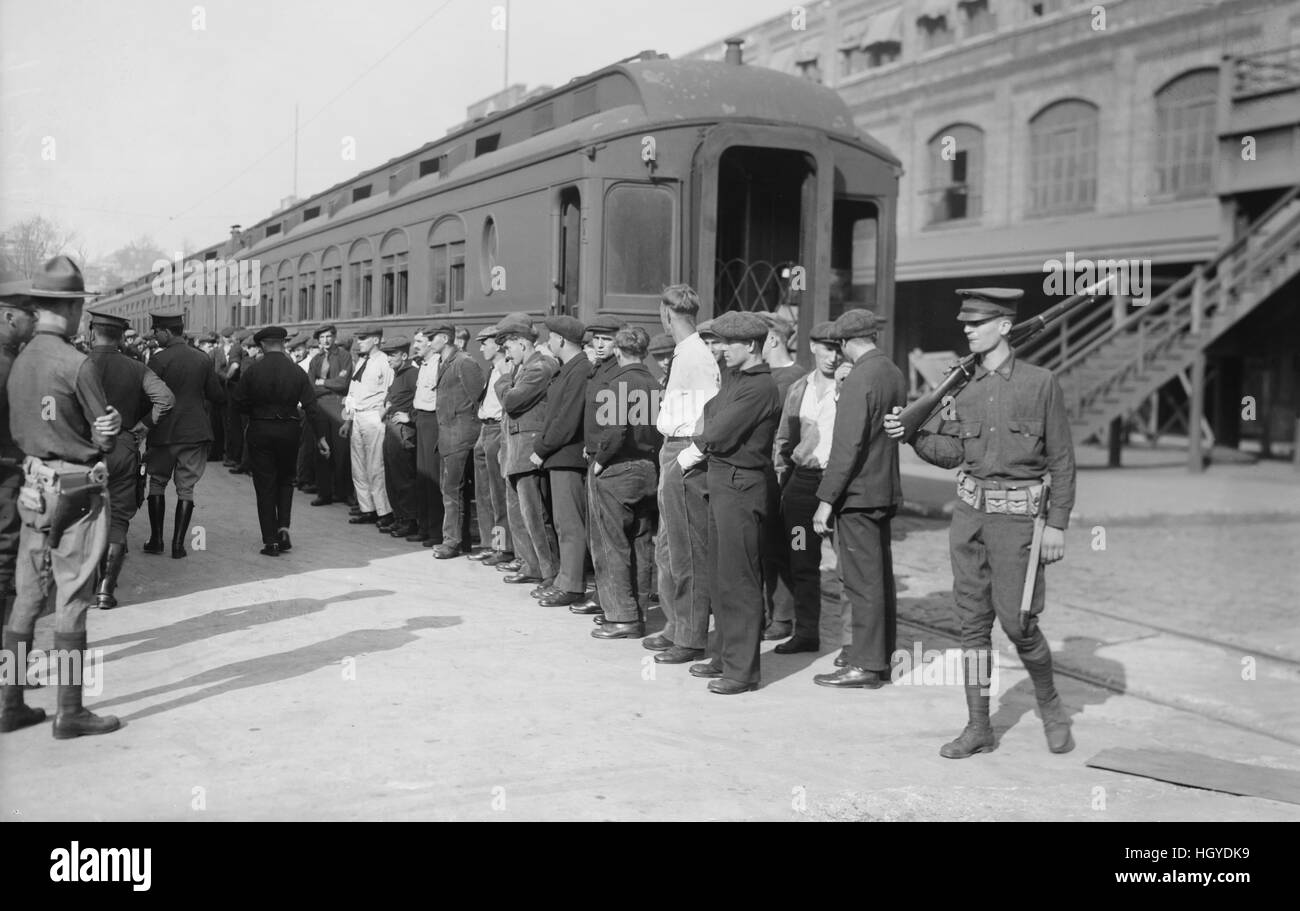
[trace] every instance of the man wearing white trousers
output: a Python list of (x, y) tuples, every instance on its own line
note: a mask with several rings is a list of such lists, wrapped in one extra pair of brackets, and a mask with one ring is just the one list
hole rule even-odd
[(369, 326), (355, 333), (358, 349), (358, 357), (343, 407), (344, 423), (339, 435), (350, 440), (353, 484), (358, 502), (357, 513), (348, 519), (350, 524), (368, 524), (391, 521), (392, 511), (386, 491), (383, 455), (384, 427), (381, 417), (388, 388), (393, 379), (393, 372), (387, 357), (379, 348), (383, 328)]

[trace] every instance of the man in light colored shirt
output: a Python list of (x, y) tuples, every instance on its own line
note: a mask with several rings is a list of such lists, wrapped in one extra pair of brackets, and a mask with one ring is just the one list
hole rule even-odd
[(344, 425), (339, 434), (350, 441), (353, 483), (358, 503), (359, 514), (348, 519), (350, 524), (373, 524), (380, 520), (391, 521), (392, 510), (387, 496), (383, 457), (384, 424), (381, 418), (389, 385), (394, 376), (387, 357), (379, 348), (383, 329), (369, 325), (356, 332), (358, 352), (357, 363), (343, 405)]
[(491, 566), (510, 562), (514, 557), (508, 518), (506, 482), (503, 466), (504, 461), (502, 427), (503, 410), (498, 389), (509, 382), (511, 370), (505, 351), (495, 340), (496, 326), (489, 326), (478, 332), (481, 357), (491, 365), (491, 371), (476, 415), (482, 424), (480, 434), (474, 448), (475, 489), (478, 502), (477, 511), (482, 549), (472, 554), (467, 558)]
[[(809, 340), (816, 369), (792, 384), (786, 396), (774, 443), (776, 472), (782, 492), (781, 503), (782, 528), (788, 552), (794, 603), (793, 637), (775, 647), (778, 654), (820, 651), (821, 561), (822, 539), (813, 528), (812, 519), (819, 503), (816, 493), (830, 454), (837, 403), (836, 371), (841, 359), (839, 344), (831, 335), (835, 323), (827, 321), (814, 327)], [(797, 549), (790, 546), (797, 533), (803, 546)]]
[(443, 542), (443, 498), (440, 484), (441, 462), (439, 455), (439, 431), (437, 413), (437, 383), (443, 352), (448, 346), (454, 331), (450, 324), (426, 327), (414, 335), (413, 351), (421, 361), (416, 381), (414, 416), (416, 432), (416, 533), (423, 546), (433, 547)]
[(673, 358), (656, 425), (664, 440), (660, 455), (658, 498), (660, 526), (656, 541), (660, 602), (667, 622), (661, 634), (645, 641), (646, 646), (659, 651), (654, 660), (662, 664), (682, 664), (702, 659), (707, 645), (709, 616), (707, 568), (708, 517), (706, 472), (700, 469), (684, 472), (676, 457), (692, 444), (692, 437), (700, 430), (703, 405), (719, 391), (721, 376), (716, 360), (695, 329), (700, 303), (697, 293), (686, 284), (668, 286), (661, 295), (660, 312), (662, 327), (675, 341)]

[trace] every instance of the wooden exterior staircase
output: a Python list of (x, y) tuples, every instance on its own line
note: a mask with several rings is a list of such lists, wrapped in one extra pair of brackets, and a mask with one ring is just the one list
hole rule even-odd
[(1286, 193), (1237, 239), (1206, 264), (1193, 271), (1139, 309), (1117, 322), (1110, 307), (1096, 307), (1070, 313), (1061, 323), (1019, 348), (1017, 355), (1056, 373), (1065, 395), (1076, 444), (1105, 431), (1113, 419), (1127, 417), (1158, 389), (1187, 370), (1208, 346), (1300, 272), (1300, 184)]

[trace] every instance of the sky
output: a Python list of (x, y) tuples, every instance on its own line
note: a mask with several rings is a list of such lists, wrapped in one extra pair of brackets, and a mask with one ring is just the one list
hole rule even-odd
[(294, 188), (294, 106), (299, 105), (297, 193), (302, 198), (444, 135), (448, 128), (465, 121), (465, 107), (502, 89), (506, 80), (505, 44), (509, 34), (509, 83), (554, 86), (649, 48), (678, 57), (789, 9), (788, 0), (510, 0), (507, 31), (492, 28), (507, 0), (0, 0), (0, 227), (39, 213), (76, 232), (90, 260), (97, 259), (146, 234), (165, 250), (197, 249), (226, 237), (232, 224), (250, 225), (269, 215)]

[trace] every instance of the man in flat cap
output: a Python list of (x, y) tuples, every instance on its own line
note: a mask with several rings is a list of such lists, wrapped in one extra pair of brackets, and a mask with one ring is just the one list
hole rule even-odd
[[(1036, 574), (1029, 619), (1022, 624), (1020, 612), (1035, 518), (1042, 511), (1047, 518), (1041, 541), (1041, 563), (1049, 564), (1064, 558), (1064, 536), (1075, 497), (1075, 460), (1062, 390), (1052, 372), (1017, 359), (1007, 339), (1023, 292), (1016, 289), (982, 288), (956, 291), (963, 301), (958, 317), (978, 365), (970, 382), (958, 392), (952, 404), (918, 432), (911, 445), (924, 460), (946, 468), (958, 468), (958, 496), (949, 533), (956, 613), (961, 627), (968, 723), (958, 738), (940, 748), (944, 758), (963, 758), (995, 748), (996, 740), (989, 720), (992, 624), (996, 618), (1018, 653), (1032, 681), (1050, 752), (1063, 753), (1073, 749), (1069, 715), (1055, 690), (1050, 647), (1036, 620), (1045, 599), (1045, 573)], [(885, 420), (885, 431), (900, 439), (905, 432), (895, 416)], [(1050, 473), (1050, 492), (1044, 483)]]
[(21, 486), (23, 454), (14, 442), (9, 426), (9, 404), (7, 386), (13, 363), (22, 347), (34, 333), (37, 317), (36, 305), (25, 295), (31, 281), (16, 281), (0, 285), (0, 621), (7, 621), (14, 599), (15, 564), (21, 526), (17, 504), (18, 492)]
[[(586, 467), (588, 547), (597, 579), (603, 574), (600, 562), (604, 557), (604, 547), (598, 538), (599, 530), (591, 519), (597, 508), (595, 491), (592, 485), (595, 466), (591, 459), (593, 447), (586, 444), (599, 436), (603, 428), (601, 417), (604, 396), (608, 394), (610, 377), (620, 369), (613, 342), (616, 334), (624, 325), (617, 317), (598, 314), (586, 326), (583, 352), (590, 364), (584, 392), (583, 437), (584, 441), (583, 454)], [(597, 596), (570, 605), (570, 611), (579, 614), (596, 614), (602, 610)]]
[(837, 319), (832, 333), (840, 342), (844, 357), (853, 365), (843, 384), (835, 414), (833, 438), (824, 473), (815, 493), (819, 503), (811, 521), (815, 533), (826, 536), (834, 519), (844, 589), (851, 608), (853, 637), (843, 666), (836, 672), (814, 676), (816, 684), (839, 688), (877, 688), (888, 681), (896, 637), (896, 594), (892, 565), (891, 520), (903, 498), (896, 443), (882, 432), (883, 417), (906, 402), (906, 381), (901, 371), (876, 344), (883, 319), (867, 309), (850, 309)]
[(586, 326), (573, 316), (562, 314), (549, 316), (544, 322), (549, 332), (546, 344), (549, 352), (561, 365), (548, 388), (543, 429), (535, 440), (530, 460), (534, 466), (547, 472), (550, 486), (552, 514), (559, 546), (559, 571), (550, 587), (539, 588), (536, 593), (541, 606), (568, 606), (585, 601), (585, 567), (588, 550), (588, 506), (586, 482), (587, 462), (583, 456), (584, 440), (585, 394), (592, 365), (581, 348)]
[(450, 323), (437, 323), (421, 329), (415, 333), (413, 348), (418, 364), (413, 412), (416, 432), (417, 457), (416, 516), (418, 537), (422, 546), (435, 547), (443, 542), (444, 504), (441, 482), (442, 470), (439, 434), (440, 430), (437, 407), (439, 374), (443, 357), (451, 354), (454, 328)]
[[(474, 450), (481, 428), (477, 415), (478, 404), (484, 390), (485, 376), (480, 364), (459, 346), (447, 344), (440, 349), (436, 388), (437, 452), (439, 467), (439, 486), (443, 500), (441, 542), (432, 549), (436, 559), (449, 559), (470, 551), (470, 481), (472, 477)], [(437, 326), (430, 346), (450, 327)]]
[(335, 343), (337, 336), (336, 327), (332, 324), (323, 324), (312, 331), (317, 348), (308, 361), (307, 374), (317, 394), (317, 402), (328, 422), (329, 456), (316, 456), (315, 477), (317, 496), (311, 502), (311, 506), (323, 506), (347, 499), (351, 488), (350, 446), (339, 444), (340, 432), (343, 422), (343, 397), (347, 394), (352, 374), (352, 361), (348, 349)]
[(507, 457), (506, 471), (513, 495), (508, 494), (508, 503), (512, 508), (512, 533), (517, 557), (521, 562), (520, 571), (505, 575), (503, 581), (512, 584), (541, 583), (543, 587), (553, 584), (558, 571), (558, 544), (546, 505), (546, 477), (531, 460), (536, 439), (544, 427), (547, 394), (551, 380), (559, 368), (557, 361), (535, 348), (536, 332), (527, 313), (511, 313), (498, 324), (497, 338), (515, 367), (514, 376), (501, 401), (506, 415)]
[(384, 474), (383, 445), (385, 430), (382, 419), (388, 387), (394, 377), (387, 356), (379, 349), (383, 328), (368, 325), (355, 333), (358, 353), (348, 392), (343, 403), (344, 423), (339, 434), (350, 441), (353, 486), (358, 502), (357, 514), (349, 518), (349, 524), (376, 524), (382, 519), (386, 526), (391, 523), (391, 506), (388, 499)]
[(658, 383), (661, 390), (666, 384), (675, 344), (671, 336), (665, 333), (661, 333), (651, 337), (647, 352), (654, 361), (660, 372)]
[(708, 570), (709, 512), (707, 474), (703, 469), (684, 473), (677, 456), (691, 445), (693, 436), (699, 431), (704, 404), (718, 393), (722, 375), (711, 349), (695, 329), (700, 303), (697, 293), (686, 284), (667, 287), (661, 294), (660, 311), (662, 327), (675, 341), (672, 368), (662, 396), (656, 427), (665, 440), (661, 449), (658, 499), (660, 527), (656, 542), (656, 562), (659, 569), (658, 590), (666, 623), (661, 633), (642, 642), (646, 648), (659, 651), (654, 661), (665, 664), (683, 664), (703, 658), (707, 644), (710, 609)]
[(260, 554), (276, 558), (293, 547), (290, 532), (294, 488), (293, 483), (300, 436), (302, 432), (299, 405), (304, 409), (321, 452), (329, 449), (327, 420), (316, 403), (316, 392), (308, 377), (285, 353), (284, 346), (288, 333), (283, 327), (269, 326), (254, 334), (253, 341), (262, 347), (264, 355), (246, 366), (232, 393), (239, 413), (248, 417), (248, 429), (245, 441), (250, 455), (259, 523), (263, 545)]
[[(149, 481), (148, 511), (151, 535), (142, 550), (151, 554), (163, 554), (163, 530), (166, 508), (165, 492), (168, 482), (174, 479), (178, 498), (174, 520), (171, 553), (173, 558), (186, 558), (185, 540), (194, 509), (194, 489), (205, 472), (207, 449), (213, 437), (207, 408), (225, 405), (225, 395), (205, 355), (184, 343), (182, 314), (152, 314), (153, 335), (160, 348), (148, 365), (168, 387), (175, 398), (174, 407), (149, 431), (146, 464)], [(232, 425), (241, 424), (237, 412)]]
[(791, 385), (785, 397), (781, 417), (775, 437), (775, 469), (781, 493), (781, 530), (787, 543), (794, 602), (793, 638), (774, 647), (777, 654), (820, 651), (822, 535), (813, 528), (813, 518), (818, 505), (817, 492), (829, 460), (837, 411), (837, 388), (834, 375), (841, 361), (840, 343), (834, 333), (834, 321), (816, 324), (810, 335), (810, 347), (815, 369)]
[(223, 439), (223, 467), (236, 468), (242, 458), (242, 424), (229, 393), (233, 385), (237, 382), (244, 357), (244, 346), (236, 339), (236, 335), (243, 330), (239, 327), (228, 325), (221, 330), (221, 339), (213, 354), (213, 365), (225, 398), (221, 412), (224, 416)]
[(773, 442), (782, 404), (769, 366), (762, 360), (762, 344), (769, 331), (764, 321), (753, 313), (732, 311), (713, 320), (713, 330), (720, 339), (729, 376), (703, 409), (700, 430), (676, 459), (683, 472), (699, 471), (699, 462), (707, 460), (710, 519), (708, 537), (710, 600), (718, 634), (711, 661), (691, 667), (692, 675), (711, 678), (709, 691), (730, 696), (758, 688), (759, 654), (764, 612), (762, 556), (768, 511), (776, 481), (772, 462)]
[[(82, 682), (87, 646), (86, 615), (91, 603), (96, 569), (105, 549), (109, 522), (104, 459), (121, 427), (121, 416), (108, 404), (93, 365), (69, 343), (80, 323), (86, 293), (80, 269), (69, 257), (59, 256), (48, 261), (25, 293), (38, 312), (34, 336), (13, 362), (6, 389), (12, 442), (26, 455), (18, 501), (22, 523), (16, 566), (16, 595), (9, 620), (2, 633), (8, 667), (26, 669), (37, 617), (52, 590), (55, 604), (54, 649), (69, 660), (58, 660), (58, 709), (52, 732), (57, 739), (107, 733), (120, 727), (116, 717), (94, 715), (82, 706)], [(6, 677), (0, 684), (0, 732), (9, 732), (44, 720), (44, 711), (24, 706), (21, 681)]]
[(140, 450), (144, 437), (174, 406), (175, 398), (169, 387), (148, 366), (120, 352), (127, 320), (107, 314), (91, 312), (89, 322), (93, 344), (89, 357), (101, 382), (108, 402), (121, 416), (123, 430), (116, 436), (114, 449), (106, 456), (110, 510), (107, 549), (96, 594), (97, 607), (107, 610), (117, 606), (116, 585), (126, 554), (129, 523), (139, 507)]
[(383, 447), (384, 475), (388, 499), (392, 507), (392, 524), (379, 522), (379, 531), (396, 538), (405, 538), (416, 531), (414, 503), (417, 483), (416, 462), (417, 433), (412, 413), (412, 405), (416, 392), (417, 368), (409, 361), (410, 339), (402, 334), (384, 338), (379, 345), (393, 373), (393, 379), (388, 388), (381, 417), (385, 428)]
[(510, 534), (504, 462), (501, 398), (511, 379), (511, 369), (504, 348), (495, 342), (496, 326), (487, 326), (477, 334), (482, 359), (490, 365), (488, 376), (476, 407), (476, 414), (480, 427), (474, 450), (475, 470), (474, 481), (477, 500), (481, 550), (470, 555), (469, 559), (491, 566), (507, 563), (514, 559), (513, 546)]

